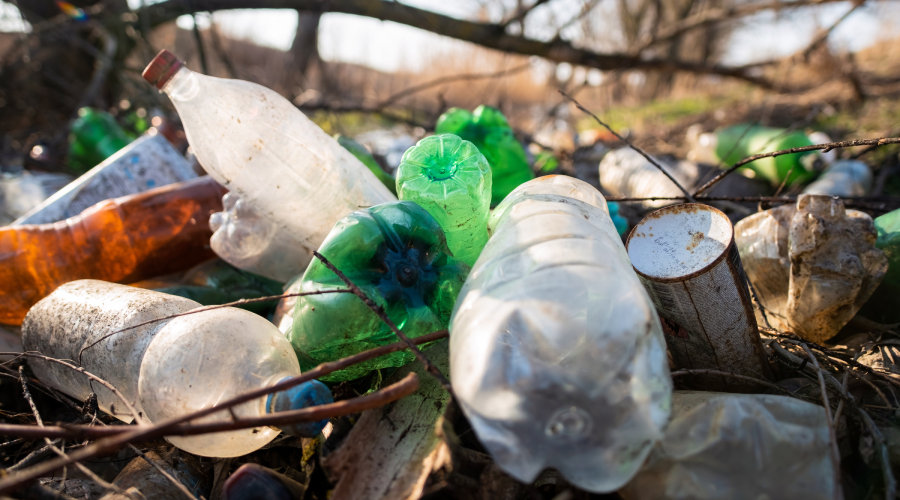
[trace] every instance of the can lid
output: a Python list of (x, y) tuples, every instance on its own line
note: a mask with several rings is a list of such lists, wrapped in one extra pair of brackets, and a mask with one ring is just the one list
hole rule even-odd
[(173, 54), (164, 48), (154, 58), (143, 71), (142, 76), (145, 80), (157, 87), (158, 89), (162, 89), (165, 85), (184, 64)]

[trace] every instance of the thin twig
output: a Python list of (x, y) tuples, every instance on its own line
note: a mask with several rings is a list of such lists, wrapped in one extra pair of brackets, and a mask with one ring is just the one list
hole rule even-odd
[(697, 203), (697, 200), (667, 171), (654, 159), (649, 155), (622, 136), (615, 131), (592, 112), (587, 109), (576, 100), (563, 91), (558, 89), (559, 93), (572, 103), (580, 110), (592, 117), (596, 122), (605, 128), (622, 142), (626, 144), (632, 149), (637, 152), (657, 168), (673, 183), (685, 194), (685, 198), (692, 203)]
[(879, 146), (889, 144), (896, 144), (900, 143), (900, 138), (885, 137), (874, 139), (860, 139), (828, 143), (799, 147), (753, 155), (745, 158), (737, 162), (729, 168), (696, 190), (694, 194), (697, 195), (708, 189), (720, 181), (726, 176), (748, 163), (764, 158), (781, 156), (781, 155), (821, 150), (825, 152), (840, 148), (860, 146)]
[(711, 369), (680, 369), (671, 373), (671, 377), (675, 377), (691, 375), (713, 375), (724, 376), (757, 383), (790, 395), (796, 397), (793, 393), (777, 385), (759, 378), (752, 377), (731, 372)]
[(415, 356), (419, 362), (423, 364), (429, 373), (437, 379), (445, 389), (452, 394), (451, 384), (440, 371), (422, 352), (410, 338), (405, 335), (388, 316), (383, 307), (377, 304), (346, 276), (323, 256), (317, 251), (313, 251), (314, 256), (320, 260), (326, 268), (335, 273), (348, 287), (355, 294), (384, 322), (399, 339), (405, 343)]

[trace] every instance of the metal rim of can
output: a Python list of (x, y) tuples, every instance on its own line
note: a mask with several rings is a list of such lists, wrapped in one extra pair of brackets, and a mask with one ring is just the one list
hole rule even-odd
[(685, 275), (671, 278), (667, 278), (652, 276), (642, 272), (632, 263), (632, 267), (638, 275), (652, 281), (662, 283), (671, 283), (687, 281), (706, 273), (717, 265), (729, 255), (731, 248), (735, 245), (734, 234), (734, 226), (723, 212), (711, 206), (699, 203), (685, 203), (661, 208), (652, 212), (646, 216), (637, 224), (630, 231), (625, 244), (626, 253), (628, 253), (632, 238), (635, 234), (636, 230), (648, 219), (669, 213), (679, 212), (691, 209), (702, 209), (713, 213), (727, 220), (731, 229), (731, 235), (729, 242), (719, 255), (708, 264), (702, 268)]

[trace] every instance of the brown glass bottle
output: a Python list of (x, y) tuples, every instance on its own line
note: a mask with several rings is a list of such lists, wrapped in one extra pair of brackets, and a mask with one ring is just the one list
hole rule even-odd
[(30, 307), (64, 283), (79, 279), (94, 279), (123, 283), (128, 283), (186, 269), (214, 256), (209, 245), (211, 234), (208, 223), (210, 214), (222, 210), (221, 198), (227, 191), (208, 177), (170, 185), (133, 195), (103, 201), (83, 211), (80, 215), (53, 224), (12, 226), (0, 228), (0, 324), (20, 325)]

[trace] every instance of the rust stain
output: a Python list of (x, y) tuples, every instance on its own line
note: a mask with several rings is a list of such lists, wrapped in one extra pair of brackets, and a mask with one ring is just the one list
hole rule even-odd
[(699, 231), (695, 232), (689, 232), (691, 235), (691, 240), (689, 244), (684, 248), (687, 250), (693, 252), (694, 249), (702, 242), (704, 238), (704, 234)]

